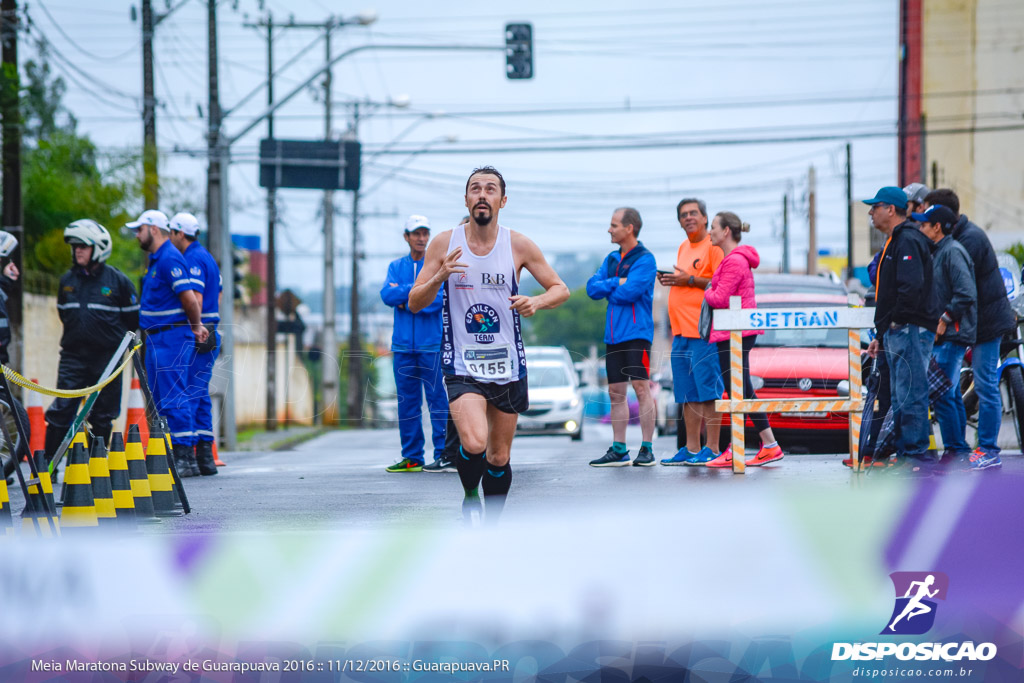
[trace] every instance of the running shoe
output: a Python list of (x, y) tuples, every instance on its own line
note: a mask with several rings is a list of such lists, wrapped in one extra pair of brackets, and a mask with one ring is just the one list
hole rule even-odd
[(694, 456), (683, 446), (673, 457), (660, 460), (660, 464), (666, 466), (681, 466), (685, 464), (687, 459), (688, 459)]
[(633, 466), (638, 466), (647, 467), (655, 465), (655, 461), (652, 450), (646, 447), (641, 447), (632, 463)]
[(733, 453), (732, 455), (731, 444), (718, 456), (706, 464), (707, 467), (712, 468), (731, 468), (733, 465)]
[(979, 447), (970, 454), (965, 471), (979, 471), (987, 469), (997, 469), (1002, 467), (1002, 463), (998, 454), (986, 453), (983, 449)]
[(773, 462), (780, 460), (784, 458), (784, 454), (780, 446), (776, 446), (771, 448), (767, 448), (762, 446), (754, 458), (745, 461), (745, 465), (751, 467), (761, 466)]
[(705, 446), (696, 454), (686, 459), (683, 464), (687, 466), (704, 466), (715, 459), (717, 456), (711, 451), (709, 447)]
[(423, 470), (423, 464), (412, 460), (408, 458), (403, 458), (402, 460), (386, 468), (386, 471), (391, 472), (419, 472)]
[[(872, 464), (872, 460), (871, 456), (867, 456), (860, 458), (861, 467), (870, 467)], [(853, 466), (853, 460), (851, 456), (851, 458), (842, 459), (842, 464), (847, 467), (852, 468)]]
[(455, 463), (445, 456), (436, 459), (431, 463), (423, 466), (422, 471), (427, 472), (456, 472), (457, 470)]
[(595, 467), (620, 467), (630, 465), (630, 460), (627, 452), (619, 454), (616, 450), (610, 446), (606, 453), (600, 458), (590, 461), (589, 465)]

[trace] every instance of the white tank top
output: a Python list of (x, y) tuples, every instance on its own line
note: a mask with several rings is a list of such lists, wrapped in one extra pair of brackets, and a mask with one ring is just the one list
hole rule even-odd
[(448, 252), (462, 247), (461, 262), (469, 264), (464, 273), (451, 275), (444, 283), (442, 365), (445, 374), (467, 376), (479, 381), (504, 384), (526, 377), (525, 354), (518, 311), (510, 310), (509, 297), (518, 294), (518, 285), (509, 229), (499, 225), (496, 242), (488, 254), (479, 257), (470, 250), (466, 241), (465, 226), (461, 225), (452, 230)]

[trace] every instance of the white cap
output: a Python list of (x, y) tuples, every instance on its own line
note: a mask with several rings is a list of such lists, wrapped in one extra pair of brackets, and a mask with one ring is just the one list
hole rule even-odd
[(136, 221), (127, 223), (125, 227), (136, 230), (143, 225), (152, 225), (164, 231), (170, 231), (167, 215), (158, 210), (145, 210)]
[(421, 228), (430, 229), (429, 221), (426, 216), (418, 215), (411, 215), (405, 223), (405, 232), (409, 233)]
[(188, 236), (196, 236), (200, 229), (199, 223), (197, 219), (193, 214), (185, 212), (179, 212), (172, 217), (170, 221), (169, 226), (172, 231), (179, 231)]

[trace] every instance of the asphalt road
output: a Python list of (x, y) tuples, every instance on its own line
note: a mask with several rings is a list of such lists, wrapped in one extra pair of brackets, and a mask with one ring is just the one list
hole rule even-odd
[[(222, 453), (226, 465), (217, 476), (185, 479), (185, 485), (193, 513), (144, 527), (145, 534), (178, 534), (261, 531), (349, 530), (408, 524), (461, 523), (462, 490), (456, 473), (387, 473), (384, 468), (399, 458), (400, 444), (397, 429), (333, 431), (287, 451)], [(656, 466), (652, 467), (591, 468), (588, 461), (603, 454), (612, 439), (610, 426), (587, 423), (583, 442), (572, 442), (566, 437), (517, 437), (512, 448), (513, 482), (505, 516), (555, 513), (573, 508), (583, 512), (594, 506), (638, 510), (650, 505), (672, 504), (690, 496), (703, 497), (746, 491), (771, 494), (795, 485), (804, 490), (845, 492), (870, 484), (873, 476), (854, 475), (839, 463), (843, 455), (792, 455), (778, 463), (735, 475), (729, 470)], [(669, 457), (675, 450), (674, 435), (655, 440), (655, 457)], [(1007, 454), (1003, 473), (1024, 471), (1024, 458)], [(631, 455), (635, 454), (639, 432), (630, 426)], [(20, 493), (12, 486), (12, 501), (15, 512), (21, 509)], [(996, 471), (979, 476), (1001, 475)]]

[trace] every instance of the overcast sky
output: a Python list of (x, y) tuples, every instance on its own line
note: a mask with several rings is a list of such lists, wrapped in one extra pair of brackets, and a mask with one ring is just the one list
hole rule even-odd
[[(368, 49), (343, 60), (334, 68), (334, 134), (343, 135), (350, 124), (352, 99), (382, 103), (408, 96), (408, 109), (372, 106), (358, 128), (364, 147), (363, 220), (366, 284), (380, 283), (388, 261), (402, 253), (401, 225), (410, 213), (427, 214), (438, 232), (462, 218), (464, 180), (474, 166), (493, 164), (505, 174), (509, 200), (500, 222), (531, 236), (549, 254), (608, 250), (607, 224), (613, 208), (629, 204), (639, 209), (645, 225), (641, 238), (663, 263), (670, 263), (683, 234), (674, 218), (675, 203), (685, 195), (706, 198), (710, 212), (733, 210), (754, 227), (748, 238), (769, 268), (780, 262), (782, 197), (789, 186), (797, 199), (791, 214), (791, 260), (805, 260), (807, 168), (816, 165), (820, 246), (846, 250), (845, 141), (853, 140), (854, 196), (871, 196), (879, 186), (896, 183), (896, 138), (871, 136), (895, 131), (898, 53), (896, 4), (887, 0), (836, 3), (828, 0), (688, 2), (588, 2), (432, 3), (390, 0), (354, 5), (317, 0), (226, 0), (219, 5), (221, 103), (228, 110), (255, 89), (256, 94), (227, 118), (224, 129), (231, 136), (265, 109), (266, 32), (242, 26), (272, 13), (275, 21), (322, 22), (333, 12), (347, 18), (372, 8), (379, 18), (371, 27), (347, 26), (334, 31), (333, 54), (364, 44), (455, 44), (503, 46), (506, 21), (529, 21), (535, 26), (535, 79), (507, 81), (503, 52), (392, 52)], [(106, 152), (141, 145), (141, 29), (122, 0), (37, 0), (28, 7), (33, 26), (21, 59), (32, 56), (31, 41), (42, 36), (52, 43), (54, 67), (69, 82), (66, 103), (86, 133)], [(161, 173), (193, 184), (192, 200), (204, 204), (207, 59), (206, 1), (187, 0), (156, 28), (155, 51)], [(322, 277), (321, 193), (304, 189), (279, 192), (283, 225), (279, 232), (279, 286), (319, 290)], [(263, 123), (235, 144), (230, 179), (233, 233), (265, 234), (265, 195), (257, 181), (256, 150), (267, 128)], [(324, 136), (323, 89), (307, 88), (281, 109), (275, 124), (276, 137), (311, 139)], [(299, 57), (274, 83), (279, 97), (309, 77), (325, 60), (322, 40)], [(281, 29), (274, 40), (275, 64), (282, 66), (323, 35), (321, 30)], [(348, 257), (351, 193), (337, 192), (336, 243)], [(348, 282), (348, 266), (338, 266), (338, 285)]]

